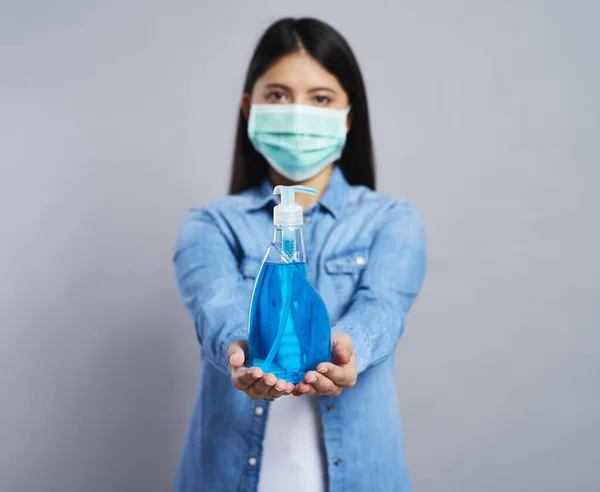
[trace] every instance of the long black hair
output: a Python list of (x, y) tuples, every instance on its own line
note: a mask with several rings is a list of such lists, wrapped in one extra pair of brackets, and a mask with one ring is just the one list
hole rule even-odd
[[(260, 38), (250, 63), (244, 85), (244, 92), (250, 94), (257, 79), (279, 58), (303, 48), (327, 70), (335, 76), (348, 95), (351, 108), (352, 123), (342, 155), (337, 162), (349, 184), (360, 184), (375, 190), (375, 174), (371, 135), (366, 94), (363, 80), (358, 64), (350, 47), (346, 41), (335, 29), (321, 21), (310, 18), (284, 18), (271, 25)], [(229, 193), (238, 193), (259, 184), (268, 173), (268, 165), (265, 159), (254, 149), (247, 135), (247, 121), (240, 108), (238, 121)]]

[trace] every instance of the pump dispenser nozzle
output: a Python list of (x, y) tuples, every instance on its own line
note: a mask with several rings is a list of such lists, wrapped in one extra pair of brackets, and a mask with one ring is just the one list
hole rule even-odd
[(274, 188), (273, 194), (281, 194), (281, 203), (274, 208), (274, 222), (275, 226), (288, 227), (301, 226), (303, 223), (302, 207), (295, 202), (295, 192), (301, 192), (316, 195), (318, 190), (304, 186), (299, 185), (287, 186), (279, 185)]

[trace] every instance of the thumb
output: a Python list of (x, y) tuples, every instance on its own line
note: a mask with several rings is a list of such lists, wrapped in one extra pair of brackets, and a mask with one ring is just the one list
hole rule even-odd
[(334, 335), (333, 344), (333, 354), (339, 365), (344, 365), (349, 364), (353, 355), (353, 347), (351, 339), (348, 335), (340, 333)]
[(229, 346), (228, 351), (228, 362), (231, 368), (239, 368), (243, 366), (246, 360), (247, 348), (247, 340), (239, 340), (234, 342)]

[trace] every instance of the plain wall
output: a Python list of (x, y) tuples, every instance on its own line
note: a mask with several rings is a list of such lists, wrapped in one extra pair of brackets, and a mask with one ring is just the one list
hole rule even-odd
[(0, 11), (0, 490), (8, 492), (170, 491), (197, 389), (200, 356), (193, 326), (180, 301), (170, 261), (177, 229), (188, 209), (226, 193), (235, 121), (244, 74), (257, 38), (268, 23), (284, 15), (315, 15), (335, 25), (352, 44), (365, 75), (371, 107), (380, 189), (414, 201), (428, 227), (429, 268), (426, 283), (397, 352), (397, 383), (406, 435), (406, 452), (416, 491), (598, 491), (600, 446), (600, 324), (594, 313), (599, 298), (600, 240), (597, 197), (600, 150), (599, 3), (590, 1), (335, 1), (274, 2), (3, 0)]

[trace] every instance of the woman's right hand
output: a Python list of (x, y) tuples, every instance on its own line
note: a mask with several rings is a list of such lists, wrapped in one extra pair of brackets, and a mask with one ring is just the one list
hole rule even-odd
[(248, 361), (248, 347), (247, 340), (238, 340), (230, 345), (228, 352), (228, 359), (232, 382), (235, 388), (246, 393), (253, 400), (273, 400), (282, 396), (291, 394), (295, 388), (294, 384), (282, 380), (278, 380), (274, 374), (264, 374), (261, 368), (255, 367), (246, 367), (245, 365)]

